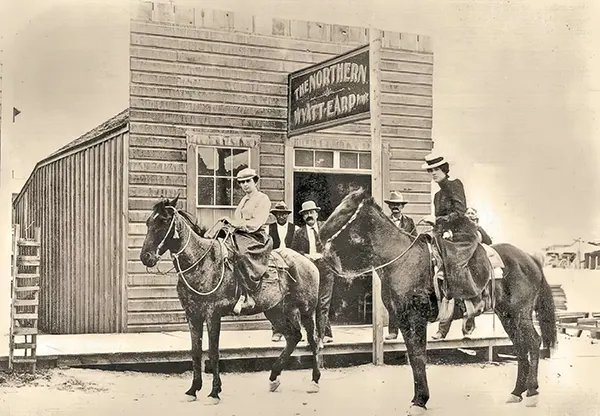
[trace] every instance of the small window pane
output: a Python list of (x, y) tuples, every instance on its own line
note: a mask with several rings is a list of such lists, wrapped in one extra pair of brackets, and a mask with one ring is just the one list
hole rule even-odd
[(249, 167), (249, 163), (250, 153), (249, 149), (233, 149), (232, 164), (232, 172), (234, 177), (237, 176), (238, 172), (245, 168)]
[(232, 166), (232, 157), (231, 159), (232, 150), (227, 148), (217, 148), (217, 165), (216, 176), (231, 176)]
[(198, 205), (214, 205), (214, 179), (209, 177), (198, 177)]
[(327, 168), (333, 168), (333, 152), (331, 151), (316, 151), (315, 154), (315, 165), (316, 167)]
[(371, 154), (369, 153), (360, 153), (359, 158), (359, 168), (362, 169), (371, 169)]
[(213, 148), (201, 147), (197, 147), (198, 155), (198, 175), (208, 175), (212, 176), (214, 173), (214, 152)]
[(245, 194), (241, 187), (235, 179), (233, 182), (233, 206), (237, 206), (238, 205)]
[(231, 206), (231, 184), (232, 180), (229, 178), (217, 178), (216, 181), (216, 198), (215, 196), (216, 201), (215, 205)]
[(314, 166), (313, 159), (313, 151), (307, 150), (296, 150), (295, 153), (295, 165), (301, 167), (310, 167)]
[(358, 167), (358, 155), (357, 153), (349, 152), (340, 152), (340, 168), (351, 169), (357, 169)]

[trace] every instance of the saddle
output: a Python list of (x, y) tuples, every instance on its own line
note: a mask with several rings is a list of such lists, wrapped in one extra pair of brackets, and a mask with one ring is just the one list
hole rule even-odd
[(494, 310), (494, 301), (495, 283), (497, 279), (502, 279), (505, 266), (500, 256), (492, 247), (484, 244), (478, 243), (475, 251), (466, 266), (472, 278), (472, 282), (464, 279), (452, 280), (451, 284), (445, 276), (442, 280), (435, 270), (440, 268), (446, 270), (446, 266), (440, 256), (439, 242), (432, 237), (428, 239), (428, 247), (431, 258), (432, 268), (434, 272), (432, 275), (436, 297), (438, 302), (438, 307), (444, 305), (444, 309), (447, 309), (449, 302), (453, 304), (449, 307), (453, 310), (454, 298), (460, 300), (471, 299), (480, 296), (485, 303), (484, 311)]

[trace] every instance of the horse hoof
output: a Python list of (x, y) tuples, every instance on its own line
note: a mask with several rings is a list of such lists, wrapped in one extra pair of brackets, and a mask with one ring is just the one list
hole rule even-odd
[(184, 398), (181, 400), (184, 402), (192, 402), (197, 400), (196, 396), (185, 394)]
[(216, 398), (214, 397), (208, 396), (207, 400), (205, 403), (205, 405), (210, 406), (214, 405), (218, 405), (220, 402), (220, 398)]
[(518, 403), (519, 403), (523, 400), (522, 397), (511, 394), (507, 400), (506, 401), (507, 404)]
[(281, 383), (279, 379), (278, 378), (273, 381), (270, 381), (269, 384), (269, 390), (270, 392), (274, 392), (277, 390)]
[(312, 393), (317, 393), (320, 391), (320, 387), (315, 381), (311, 381), (311, 382), (307, 390), (307, 393), (314, 394)]
[(409, 416), (418, 416), (425, 415), (426, 413), (426, 409), (420, 406), (414, 405), (413, 405), (408, 409), (407, 414)]
[(528, 407), (536, 407), (539, 402), (539, 394), (537, 394), (533, 396), (526, 396), (525, 401), (525, 406)]

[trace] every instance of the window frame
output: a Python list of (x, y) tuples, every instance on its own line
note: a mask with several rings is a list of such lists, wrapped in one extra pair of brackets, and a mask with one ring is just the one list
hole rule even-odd
[[(353, 153), (357, 155), (357, 166), (360, 166), (360, 154), (371, 154), (371, 152), (367, 150), (341, 149), (333, 149), (317, 148), (313, 149), (307, 148), (297, 147), (293, 149), (293, 170), (296, 172), (312, 172), (335, 173), (371, 174), (371, 168), (367, 169), (361, 169), (360, 167), (354, 168), (340, 168), (340, 153)], [(302, 166), (296, 166), (296, 150), (305, 151), (311, 151), (313, 154), (313, 164), (316, 163), (315, 156), (317, 151), (322, 151), (333, 152), (333, 167), (329, 168), (330, 167)]]
[[(203, 144), (197, 144), (195, 147), (196, 154), (195, 158), (196, 168), (196, 172), (195, 176), (196, 182), (196, 195), (195, 200), (196, 208), (210, 208), (225, 209), (236, 208), (236, 205), (220, 205), (216, 204), (210, 205), (198, 203), (198, 196), (197, 192), (198, 186), (198, 179), (201, 177), (211, 178), (215, 180), (213, 183), (213, 197), (216, 202), (216, 179), (223, 178), (231, 179), (232, 187), (234, 186), (233, 183), (236, 177), (232, 175), (228, 177), (226, 176), (217, 176), (215, 168), (212, 176), (206, 175), (200, 175), (198, 172), (198, 150), (201, 148), (205, 148), (213, 150), (213, 157), (217, 149), (228, 149), (233, 151), (235, 149), (248, 151), (248, 167), (252, 167), (252, 149), (248, 147), (232, 146), (214, 146)], [(233, 193), (233, 188), (232, 189), (232, 195)]]

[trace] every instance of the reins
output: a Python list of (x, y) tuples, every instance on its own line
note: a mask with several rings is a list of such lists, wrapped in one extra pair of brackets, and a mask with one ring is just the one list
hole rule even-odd
[[(221, 263), (221, 275), (217, 284), (213, 289), (207, 292), (201, 292), (193, 288), (189, 283), (185, 277), (185, 274), (197, 266), (207, 255), (212, 249), (214, 245), (215, 239), (211, 239), (211, 243), (198, 260), (182, 271), (179, 257), (189, 245), (193, 231), (190, 225), (185, 220), (184, 223), (188, 230), (188, 236), (186, 242), (182, 248), (177, 253), (170, 252), (174, 263), (174, 268), (178, 277), (182, 279), (187, 288), (194, 293), (201, 296), (207, 296), (216, 292), (220, 287), (224, 280), (225, 270), (225, 259), (224, 255)], [(160, 261), (159, 251), (168, 239), (172, 229), (175, 229), (173, 238), (177, 238), (177, 231), (175, 223), (178, 214), (180, 215), (177, 209), (167, 205), (165, 208), (169, 208), (173, 210), (173, 214), (171, 223), (164, 237), (161, 242), (157, 247), (156, 254)], [(218, 242), (222, 253), (225, 251), (222, 240)]]
[[(375, 267), (371, 267), (360, 272), (353, 273), (349, 274), (349, 273), (344, 274), (338, 271), (331, 267), (331, 270), (339, 276), (349, 278), (355, 278), (363, 275), (370, 272), (375, 272), (388, 266), (392, 264), (400, 259), (413, 247), (416, 242), (418, 238), (422, 233), (419, 233), (407, 248), (401, 253), (393, 259), (381, 265)], [(364, 198), (359, 204), (355, 211), (348, 221), (335, 233), (331, 237), (327, 239), (326, 246), (330, 246), (333, 241), (349, 226), (356, 220), (360, 211), (364, 205), (365, 201)], [(406, 234), (403, 230), (398, 230)]]

